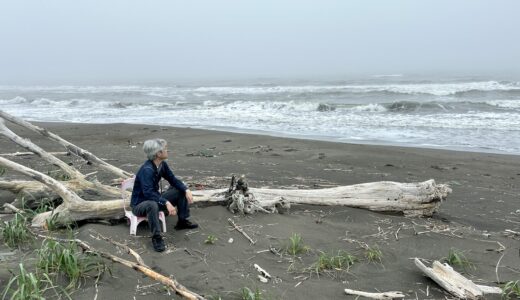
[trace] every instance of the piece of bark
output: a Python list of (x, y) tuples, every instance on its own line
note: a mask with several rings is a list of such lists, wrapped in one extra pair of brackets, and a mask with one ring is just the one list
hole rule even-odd
[(396, 299), (403, 298), (406, 296), (405, 295), (398, 291), (394, 291), (379, 293), (375, 293), (359, 291), (354, 290), (350, 289), (344, 289), (345, 293), (349, 295), (354, 295), (375, 299)]
[(450, 266), (447, 264), (443, 264), (438, 261), (434, 261), (431, 268), (425, 266), (420, 259), (416, 258), (414, 260), (415, 264), (420, 270), (437, 283), (448, 292), (457, 297), (463, 299), (484, 299), (484, 294), (491, 293), (497, 293), (499, 288), (477, 285), (457, 272)]
[(72, 154), (80, 157), (91, 163), (112, 173), (119, 177), (124, 179), (132, 177), (134, 175), (130, 172), (128, 172), (107, 163), (101, 159), (89, 152), (65, 140), (59, 136), (47, 130), (34, 125), (26, 121), (6, 113), (6, 112), (0, 110), (0, 117), (5, 119), (13, 123), (28, 129), (32, 131), (42, 135), (58, 143), (64, 147)]

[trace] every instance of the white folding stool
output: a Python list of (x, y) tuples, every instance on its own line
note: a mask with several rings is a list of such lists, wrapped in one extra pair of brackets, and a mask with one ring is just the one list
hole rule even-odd
[[(135, 216), (131, 210), (127, 210), (126, 207), (127, 194), (126, 191), (133, 188), (135, 180), (135, 177), (124, 180), (121, 185), (121, 190), (123, 202), (123, 206), (125, 213), (125, 215), (128, 219), (130, 223), (130, 235), (136, 235), (137, 228), (139, 224), (143, 221), (147, 221), (147, 217), (141, 217)], [(162, 223), (163, 232), (166, 232), (166, 226), (165, 215), (163, 211), (159, 211), (159, 219)]]

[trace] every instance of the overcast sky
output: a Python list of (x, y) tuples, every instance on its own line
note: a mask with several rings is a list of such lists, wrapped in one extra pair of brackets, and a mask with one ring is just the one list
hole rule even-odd
[(274, 77), (340, 77), (344, 75), (410, 73), (482, 74), (487, 72), (496, 74), (520, 72), (520, 0), (503, 1), (454, 0), (444, 1), (360, 1), (302, 1), (265, 0), (257, 1), (106, 1), (45, 1), (1, 0), (0, 8), (0, 84), (38, 83), (167, 81), (177, 79), (208, 79)]

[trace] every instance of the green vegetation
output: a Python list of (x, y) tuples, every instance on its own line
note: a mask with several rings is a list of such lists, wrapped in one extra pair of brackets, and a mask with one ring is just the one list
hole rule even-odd
[(310, 249), (309, 247), (304, 245), (301, 235), (294, 233), (289, 239), (289, 243), (286, 247), (286, 252), (292, 255), (302, 254), (303, 253), (307, 253)]
[(3, 292), (2, 300), (6, 299), (15, 300), (38, 299), (44, 300), (47, 297), (44, 297), (44, 292), (49, 289), (53, 288), (52, 282), (46, 273), (38, 277), (33, 273), (28, 273), (23, 266), (23, 264), (19, 264), (19, 274), (12, 277), (5, 288)]
[(7, 171), (6, 168), (2, 167), (0, 167), (0, 176), (3, 176), (6, 172)]
[(375, 263), (377, 262), (382, 263), (382, 259), (383, 255), (381, 250), (376, 246), (374, 247), (369, 247), (365, 249), (364, 255), (367, 261), (373, 263), (371, 262)]
[(47, 174), (49, 176), (56, 180), (61, 181), (68, 181), (72, 178), (67, 174), (65, 173), (61, 170), (54, 170), (52, 171), (48, 171)]
[(66, 289), (73, 288), (80, 285), (82, 280), (90, 277), (98, 279), (107, 271), (111, 272), (99, 256), (91, 254), (85, 254), (77, 249), (77, 245), (72, 242), (63, 244), (50, 240), (45, 240), (42, 244), (41, 248), (37, 250), (38, 258), (37, 267), (40, 273), (54, 275), (54, 277), (64, 276), (69, 280), (69, 284)]
[(463, 251), (456, 249), (452, 248), (449, 252), (448, 257), (443, 260), (448, 263), (450, 266), (463, 268), (465, 271), (468, 267), (469, 268), (475, 269), (474, 264), (467, 259), (463, 252)]
[(5, 222), (0, 228), (0, 232), (2, 235), (4, 243), (13, 248), (17, 247), (32, 241), (33, 237), (28, 228), (29, 225), (26, 217), (19, 213), (16, 213), (13, 219), (9, 222)]
[(213, 244), (211, 245), (215, 244), (215, 242), (219, 239), (214, 235), (210, 235), (212, 234), (208, 235), (204, 243), (207, 244)]
[(325, 270), (337, 270), (339, 271), (344, 270), (348, 270), (357, 260), (355, 256), (351, 255), (345, 251), (339, 250), (336, 255), (332, 254), (328, 254), (322, 251), (317, 262), (313, 264), (312, 268), (318, 275)]
[(505, 284), (502, 288), (502, 298), (505, 299), (511, 299), (511, 295), (517, 298), (518, 299), (520, 299), (520, 280), (516, 280), (518, 281), (510, 281)]
[(247, 287), (243, 287), (241, 290), (242, 298), (240, 299), (245, 300), (260, 300), (264, 299), (264, 298), (260, 290), (257, 288), (253, 291)]

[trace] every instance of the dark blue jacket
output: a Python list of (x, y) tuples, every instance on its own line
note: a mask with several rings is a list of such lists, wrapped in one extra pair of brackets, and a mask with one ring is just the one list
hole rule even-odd
[(166, 205), (166, 199), (162, 197), (159, 191), (159, 183), (161, 178), (166, 179), (170, 185), (185, 193), (187, 189), (183, 182), (176, 178), (166, 162), (164, 160), (160, 165), (158, 169), (151, 160), (147, 160), (141, 167), (137, 173), (136, 176), (131, 198), (131, 206), (134, 207), (140, 203), (147, 200), (152, 200), (157, 202), (162, 205)]

